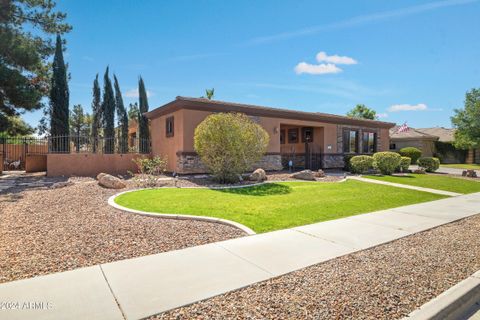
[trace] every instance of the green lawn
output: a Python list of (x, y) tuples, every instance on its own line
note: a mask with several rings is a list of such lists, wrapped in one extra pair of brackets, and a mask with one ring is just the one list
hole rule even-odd
[(295, 182), (271, 183), (252, 187), (220, 190), (202, 189), (183, 189), (167, 188), (143, 190), (122, 194), (114, 200), (117, 204), (134, 209), (151, 212), (199, 215), (222, 218), (235, 221), (247, 226), (259, 233), (339, 218), (384, 209), (444, 198), (444, 196), (411, 190), (350, 180), (340, 183)]
[(480, 170), (480, 164), (441, 164), (441, 167), (455, 168), (462, 169), (467, 169)]
[(446, 176), (423, 174), (410, 174), (405, 176), (364, 176), (367, 178), (403, 184), (422, 187), (467, 194), (467, 193), (480, 192), (480, 182)]

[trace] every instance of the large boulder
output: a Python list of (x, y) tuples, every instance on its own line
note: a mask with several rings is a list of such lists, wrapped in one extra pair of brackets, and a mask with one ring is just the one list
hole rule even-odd
[(121, 189), (126, 187), (126, 185), (124, 181), (118, 178), (108, 174), (104, 173), (101, 173), (97, 176), (98, 184), (106, 188), (115, 189)]
[(258, 168), (249, 176), (249, 180), (253, 181), (257, 181), (259, 182), (267, 180), (267, 178), (265, 170)]
[(310, 170), (302, 170), (304, 171), (297, 172), (292, 174), (290, 177), (296, 179), (304, 180), (308, 180), (315, 181), (315, 173)]
[(473, 178), (477, 178), (477, 173), (473, 170), (465, 170), (462, 172), (462, 176), (467, 177)]

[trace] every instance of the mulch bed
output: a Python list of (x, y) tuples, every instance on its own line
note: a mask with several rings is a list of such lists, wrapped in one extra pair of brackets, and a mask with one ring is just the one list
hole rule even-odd
[(0, 193), (0, 283), (103, 263), (189, 247), (246, 235), (237, 228), (219, 224), (188, 220), (174, 220), (143, 216), (125, 213), (107, 205), (107, 198), (120, 191), (101, 188), (93, 178), (72, 178), (73, 185), (57, 189), (50, 189), (49, 185), (62, 179), (53, 180), (45, 178), (48, 183), (45, 187), (28, 185), (40, 178), (31, 178), (19, 179), (15, 187)]
[(367, 250), (352, 254), (310, 267), (201, 302), (156, 316), (150, 319), (326, 319), (391, 319), (402, 318), (415, 309), (480, 269), (480, 236), (480, 216), (478, 215)]

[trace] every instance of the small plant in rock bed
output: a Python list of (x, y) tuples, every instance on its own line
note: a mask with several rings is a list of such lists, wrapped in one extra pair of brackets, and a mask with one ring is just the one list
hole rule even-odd
[(357, 173), (361, 174), (366, 172), (373, 167), (373, 164), (374, 160), (372, 156), (362, 155), (360, 156), (355, 156), (350, 159), (350, 164), (351, 172), (353, 173)]
[(392, 152), (378, 152), (373, 155), (374, 161), (374, 168), (379, 170), (382, 174), (386, 175), (390, 175), (395, 172), (395, 171), (400, 165), (401, 161), (401, 157), (398, 153)]
[(409, 157), (403, 157), (402, 155), (400, 164), (398, 168), (398, 171), (403, 172), (408, 172), (410, 164), (411, 164), (411, 158)]
[(423, 157), (418, 159), (417, 163), (419, 166), (419, 167), (423, 168), (428, 172), (434, 172), (438, 169), (440, 165), (440, 161), (438, 158), (432, 157)]
[(133, 175), (133, 180), (136, 185), (140, 187), (154, 187), (159, 185), (161, 180), (160, 181), (161, 175), (165, 173), (167, 166), (167, 158), (158, 157), (150, 158), (138, 158), (131, 160), (137, 165), (138, 173), (139, 174)]

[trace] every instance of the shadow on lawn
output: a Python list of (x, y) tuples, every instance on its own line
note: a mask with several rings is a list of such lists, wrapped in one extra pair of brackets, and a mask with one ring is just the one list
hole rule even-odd
[(263, 196), (278, 195), (287, 194), (292, 191), (290, 187), (286, 185), (273, 183), (267, 183), (262, 185), (249, 187), (239, 188), (214, 189), (215, 191), (234, 194), (252, 196)]

